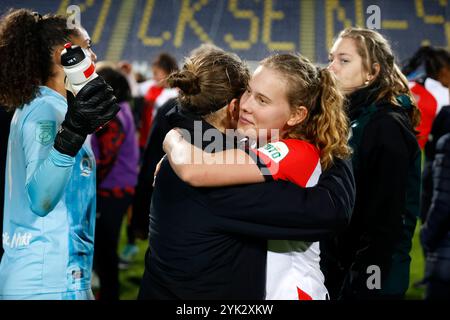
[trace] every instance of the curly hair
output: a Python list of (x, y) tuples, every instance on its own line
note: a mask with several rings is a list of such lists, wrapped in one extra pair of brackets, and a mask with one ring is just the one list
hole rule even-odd
[[(363, 66), (365, 70), (374, 73), (374, 63), (379, 64), (380, 70), (373, 84), (379, 88), (379, 92), (376, 101), (387, 100), (393, 105), (399, 106), (399, 102), (395, 99), (400, 95), (407, 95), (411, 101), (415, 100), (409, 88), (407, 80), (395, 62), (395, 58), (388, 41), (379, 33), (373, 30), (361, 28), (355, 28), (351, 27), (344, 30), (339, 34), (338, 38), (350, 38), (354, 40), (356, 44), (358, 53), (362, 58), (363, 62)], [(414, 103), (412, 110), (409, 114), (412, 126), (415, 127), (420, 123), (420, 111)]]
[(320, 156), (321, 166), (325, 169), (329, 168), (336, 157), (341, 159), (348, 158), (351, 154), (351, 150), (348, 144), (349, 130), (349, 124), (344, 108), (344, 97), (338, 88), (336, 78), (326, 69), (316, 68), (308, 59), (300, 55), (288, 54), (276, 54), (265, 59), (261, 62), (262, 66), (269, 68), (279, 73), (281, 78), (285, 80), (287, 98), (292, 111), (301, 106), (307, 107), (308, 113), (304, 121), (290, 128), (285, 136), (289, 138), (301, 139), (313, 144), (320, 150)]
[(2, 64), (0, 71), (0, 104), (11, 110), (18, 108), (34, 99), (38, 93), (39, 85), (43, 85), (53, 76), (52, 72), (53, 64), (52, 56), (54, 47), (70, 41), (70, 37), (79, 35), (79, 31), (75, 29), (68, 29), (65, 17), (50, 14), (43, 16), (26, 9), (11, 10), (0, 20), (0, 60)]

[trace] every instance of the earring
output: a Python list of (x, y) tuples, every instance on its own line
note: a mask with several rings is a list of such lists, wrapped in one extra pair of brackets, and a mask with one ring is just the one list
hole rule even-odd
[(364, 86), (365, 84), (366, 86), (369, 84), (369, 80), (368, 79), (364, 82)]

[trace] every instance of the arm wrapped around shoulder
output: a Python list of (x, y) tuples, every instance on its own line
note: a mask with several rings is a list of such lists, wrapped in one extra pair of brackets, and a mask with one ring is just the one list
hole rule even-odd
[(102, 77), (98, 76), (83, 87), (75, 98), (70, 92), (67, 92), (67, 97), (68, 109), (63, 122), (55, 140), (54, 147), (60, 152), (74, 157), (81, 147), (87, 135), (93, 133), (100, 128), (108, 123), (119, 112), (120, 108), (113, 93), (113, 89), (104, 81)]

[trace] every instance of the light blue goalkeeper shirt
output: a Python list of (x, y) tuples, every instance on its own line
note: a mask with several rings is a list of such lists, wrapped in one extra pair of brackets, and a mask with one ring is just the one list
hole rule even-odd
[(55, 136), (67, 110), (67, 103), (65, 98), (50, 88), (42, 86), (38, 95), (32, 102), (22, 108), (16, 110), (11, 125), (8, 147), (7, 163), (5, 179), (5, 195), (3, 233), (3, 246), (5, 251), (0, 266), (0, 295), (23, 295), (81, 291), (90, 289), (95, 221), (95, 160), (90, 146), (87, 141), (74, 158), (60, 153), (53, 148)]

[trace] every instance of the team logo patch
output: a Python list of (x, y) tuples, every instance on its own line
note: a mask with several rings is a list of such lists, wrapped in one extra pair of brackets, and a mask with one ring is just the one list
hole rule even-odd
[(49, 145), (49, 144), (53, 143), (55, 137), (56, 131), (56, 125), (55, 121), (46, 120), (44, 121), (39, 121), (37, 124), (35, 136), (36, 141), (45, 146)]
[(257, 150), (259, 151), (267, 156), (272, 160), (278, 163), (289, 153), (289, 149), (285, 143), (283, 142), (277, 141), (279, 142), (269, 143), (262, 147)]
[(93, 169), (93, 165), (91, 160), (88, 156), (84, 156), (81, 160), (80, 162), (81, 176), (89, 177), (91, 174)]

